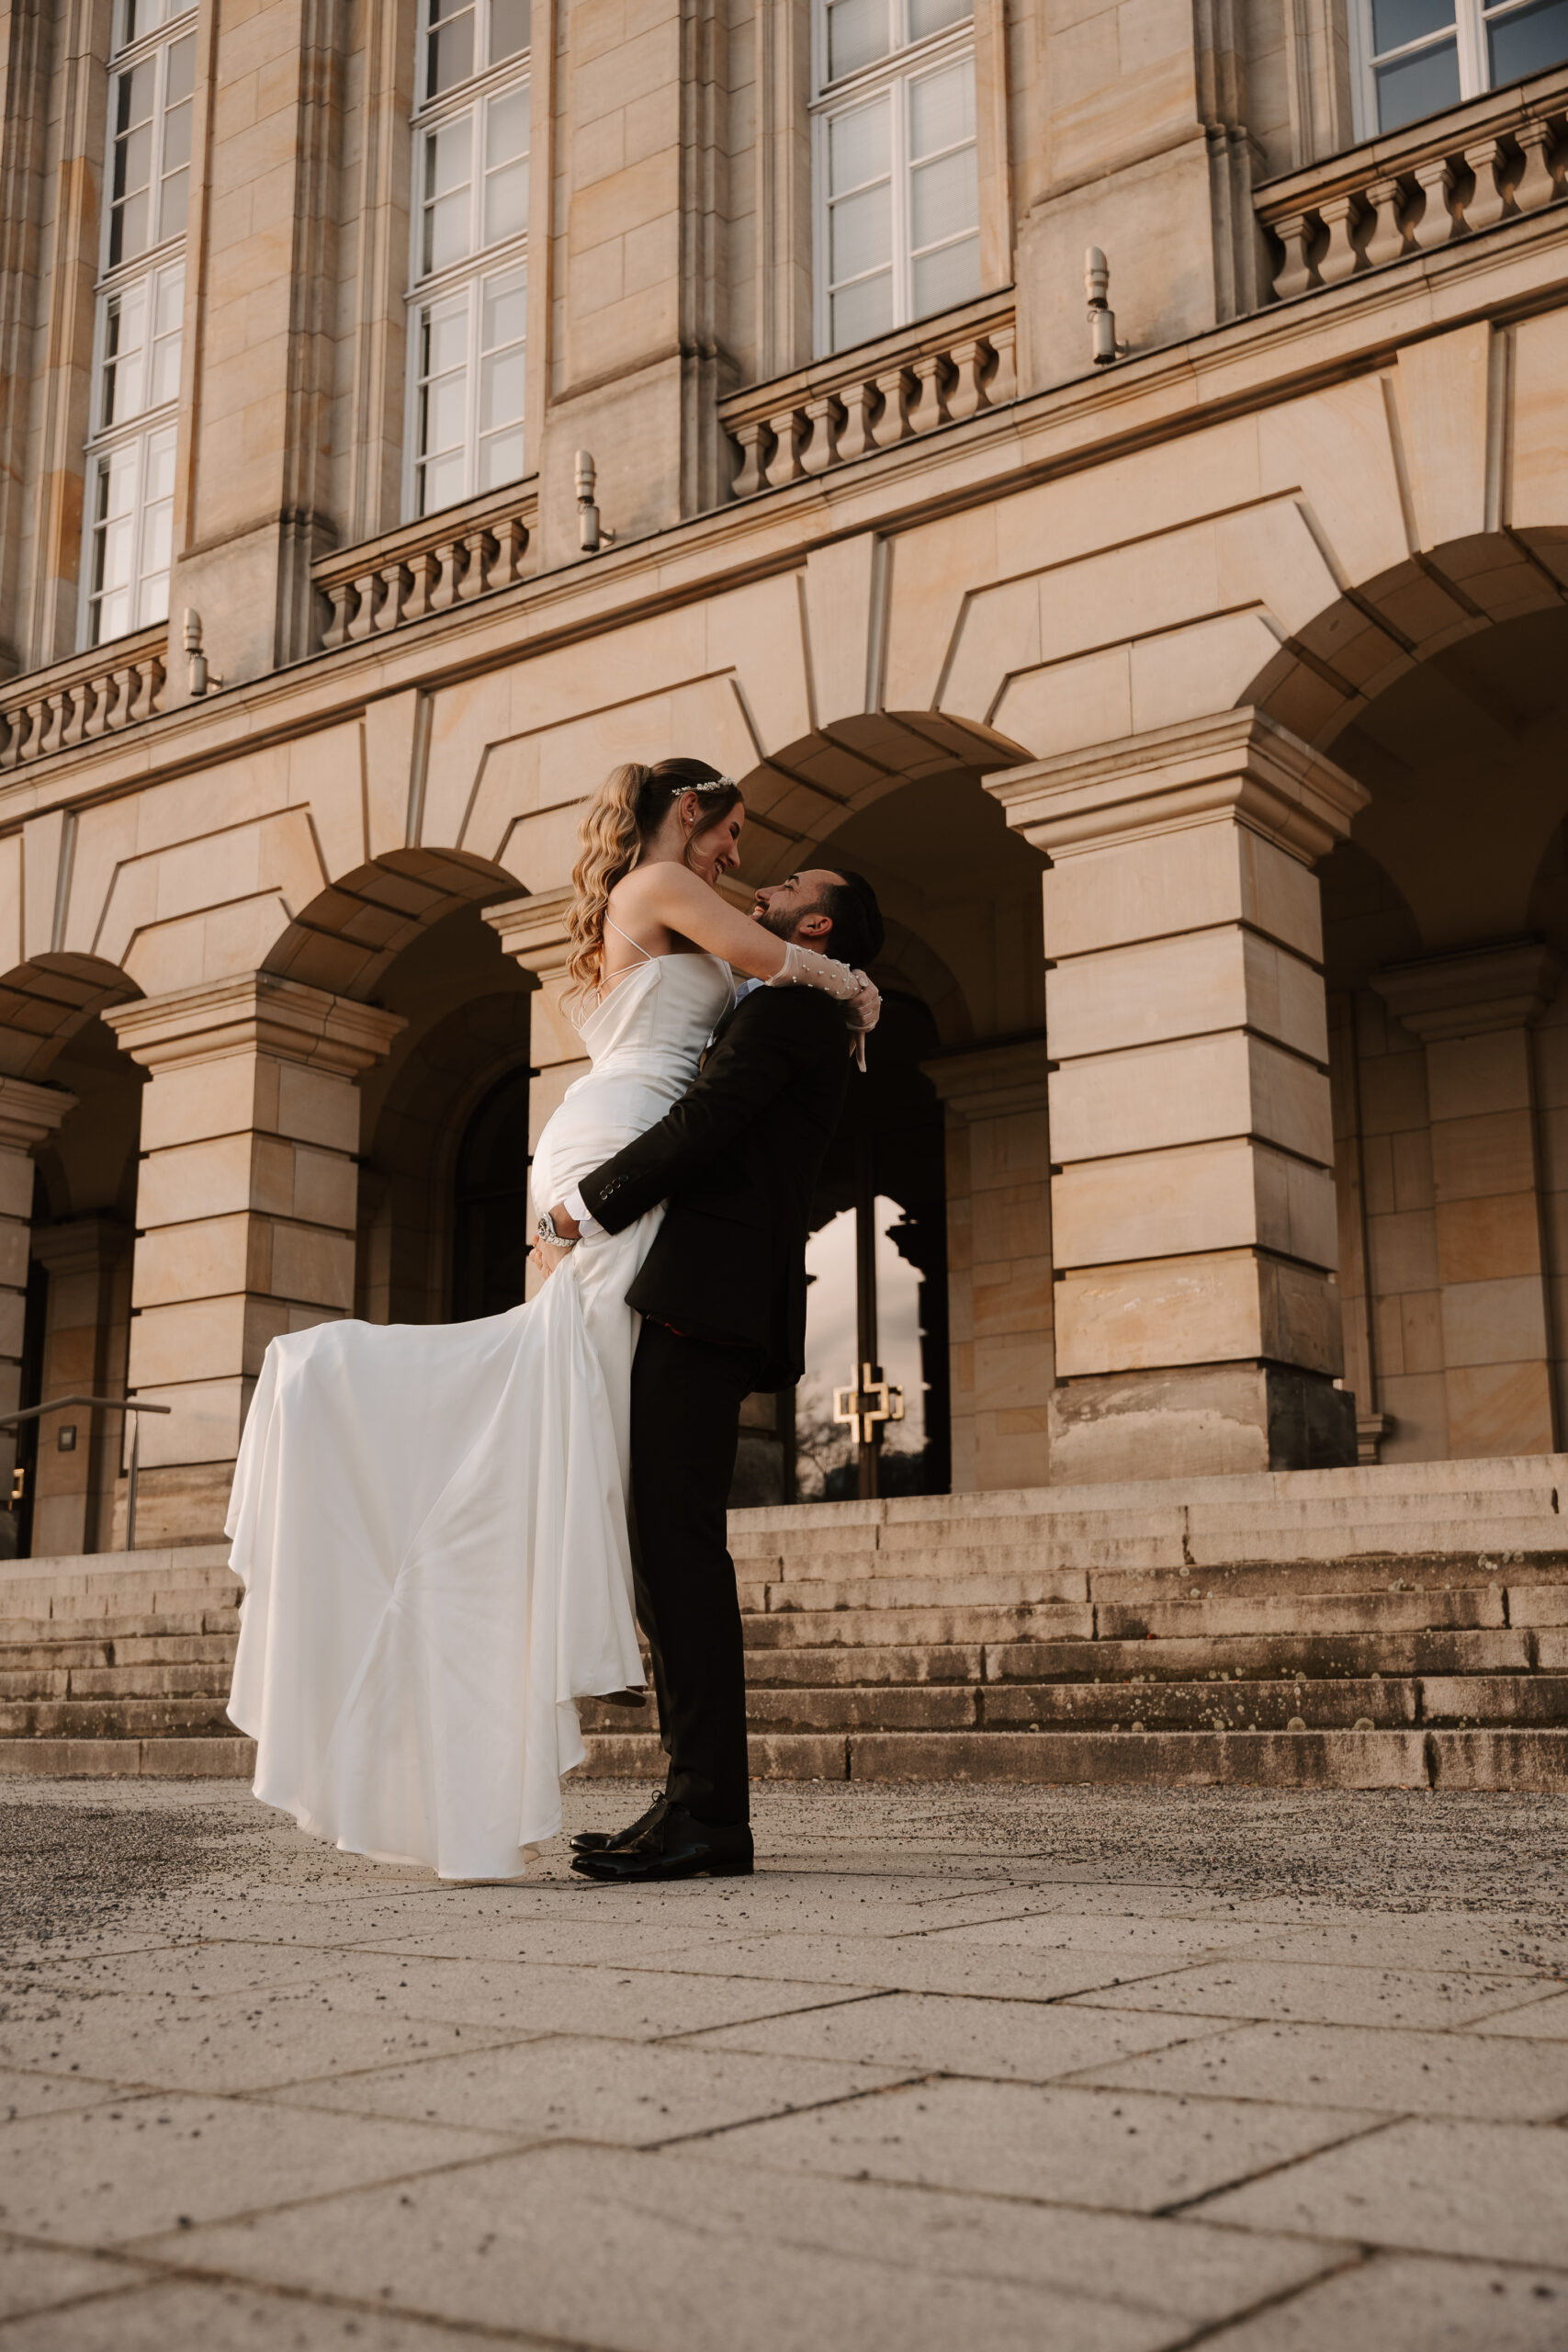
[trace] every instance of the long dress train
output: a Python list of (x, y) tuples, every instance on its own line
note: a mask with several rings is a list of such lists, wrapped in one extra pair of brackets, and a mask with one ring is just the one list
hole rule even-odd
[[(267, 1351), (240, 1449), (226, 1532), (246, 1592), (229, 1714), (258, 1742), (254, 1794), (347, 1851), (433, 1867), (443, 1878), (490, 1879), (523, 1875), (527, 1849), (560, 1830), (559, 1777), (585, 1759), (574, 1701), (642, 1685), (626, 1528), (630, 1373), (638, 1319), (624, 1299), (662, 1218), (657, 1208), (626, 1231), (575, 1250), (532, 1302), (497, 1317), (435, 1328), (333, 1321), (275, 1340)], [(652, 958), (615, 984), (581, 1028), (593, 1068), (572, 1085), (541, 1136), (531, 1170), (535, 1202), (545, 1206), (663, 1115), (694, 1077), (704, 1044), (732, 997), (728, 968), (710, 956)]]

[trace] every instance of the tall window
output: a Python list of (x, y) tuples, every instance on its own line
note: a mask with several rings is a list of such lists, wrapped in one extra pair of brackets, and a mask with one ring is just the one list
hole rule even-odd
[(196, 47), (194, 0), (116, 0), (109, 90), (106, 214), (99, 278), (87, 478), (83, 639), (91, 646), (160, 621), (167, 615)]
[(1365, 131), (1388, 131), (1568, 61), (1568, 0), (1368, 0), (1359, 24), (1362, 50), (1362, 100)]
[(817, 0), (814, 81), (818, 339), (819, 349), (840, 350), (976, 297), (980, 288), (974, 54), (970, 0)]
[(529, 140), (529, 0), (421, 0), (420, 99), (415, 119), (413, 289), (411, 298), (411, 512), (422, 515), (520, 479), (523, 472)]

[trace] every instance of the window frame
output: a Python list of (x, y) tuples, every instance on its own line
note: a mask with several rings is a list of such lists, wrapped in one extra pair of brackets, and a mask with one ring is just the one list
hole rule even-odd
[[(909, 103), (914, 84), (964, 61), (976, 74), (976, 9), (918, 40), (908, 41), (828, 83), (829, 0), (813, 0), (812, 21), (811, 170), (813, 243), (813, 342), (818, 358), (836, 356), (831, 332), (829, 141), (831, 122), (883, 95), (889, 102), (890, 135), (892, 321), (866, 341), (904, 331), (943, 312), (918, 311), (913, 295), (912, 174)], [(978, 92), (976, 78), (975, 130), (970, 144), (976, 159), (976, 205), (973, 234), (976, 241), (978, 283), (971, 299), (977, 299), (985, 281)], [(908, 27), (908, 0), (887, 0), (896, 32)]]
[(1379, 53), (1374, 45), (1371, 0), (1353, 0), (1350, 16), (1357, 142), (1400, 136), (1433, 116), (1416, 117), (1387, 132), (1379, 129), (1376, 66), (1439, 47), (1451, 35), (1455, 44), (1461, 88), (1452, 105), (1462, 106), (1513, 85), (1510, 82), (1494, 83), (1489, 78), (1488, 26), (1529, 8), (1533, 0), (1498, 0), (1490, 7), (1484, 0), (1455, 0), (1452, 26), (1441, 26), (1397, 49)]
[[(480, 344), (486, 286), (492, 280), (519, 273), (526, 321), (532, 206), (520, 229), (489, 245), (483, 243), (486, 131), (491, 106), (524, 88), (529, 96), (529, 141), (519, 160), (530, 175), (536, 130), (533, 116), (532, 40), (529, 45), (434, 97), (418, 101), (409, 120), (412, 142), (409, 275), (406, 295), (406, 379), (402, 509), (405, 521), (421, 521), (486, 494), (478, 481), (482, 440), (479, 413), (484, 355)], [(464, 443), (464, 487), (459, 496), (421, 512), (419, 488), (426, 456), (419, 445), (425, 312), (456, 300), (466, 296), (468, 317), (465, 365), (468, 378)], [(476, 241), (462, 256), (427, 272), (423, 269), (426, 211), (425, 175), (426, 141), (433, 133), (466, 117), (470, 120), (470, 232)], [(418, 31), (416, 90), (425, 86), (430, 28), (423, 21)], [(476, 30), (489, 36), (491, 0), (476, 0)], [(519, 350), (527, 368), (527, 324), (521, 344), (498, 346), (499, 350)], [(527, 402), (522, 417), (524, 467), (527, 458)]]
[[(116, 126), (115, 93), (119, 76), (148, 62), (154, 66), (154, 151), (150, 186), (161, 185), (169, 53), (178, 41), (197, 35), (197, 0), (164, 0), (158, 23), (112, 50), (106, 67), (108, 97), (105, 123), (105, 160), (97, 277), (94, 290), (94, 325), (88, 425), (83, 447), (84, 490), (76, 636), (79, 651), (90, 651), (167, 620), (173, 564), (171, 546), (163, 613), (149, 619), (133, 613), (127, 628), (106, 636), (98, 627), (104, 594), (96, 578), (102, 525), (98, 508), (116, 458), (134, 452), (136, 491), (130, 510), (132, 549), (130, 574), (133, 602), (141, 598), (151, 511), (145, 492), (155, 444), (171, 436), (177, 469), (180, 414), (179, 367), (173, 390), (159, 401), (145, 401), (130, 414), (106, 423), (104, 410), (111, 312), (138, 288), (144, 288), (147, 308), (142, 368), (152, 368), (160, 289), (169, 273), (179, 272), (179, 353), (183, 368), (187, 229), (152, 240), (135, 254), (110, 266)], [(116, 0), (115, 31), (125, 26), (127, 0)], [(144, 371), (143, 390), (152, 389)]]

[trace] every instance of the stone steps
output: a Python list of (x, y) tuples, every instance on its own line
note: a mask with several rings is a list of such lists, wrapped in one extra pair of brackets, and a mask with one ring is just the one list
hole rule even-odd
[[(1533, 1460), (1194, 1482), (1179, 1492), (1161, 1486), (845, 1504), (732, 1515), (750, 1689), (754, 1770), (775, 1776), (1251, 1782), (1261, 1786), (1568, 1787), (1568, 1526), (1558, 1508), (1568, 1460)], [(224, 1715), (241, 1596), (220, 1546), (0, 1568), (0, 1772), (248, 1772), (251, 1748)], [(584, 1703), (590, 1772), (657, 1778), (660, 1765), (653, 1713)]]

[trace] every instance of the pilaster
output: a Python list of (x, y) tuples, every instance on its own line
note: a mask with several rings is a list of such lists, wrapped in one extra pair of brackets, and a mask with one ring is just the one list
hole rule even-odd
[(1056, 1481), (1301, 1466), (1355, 1459), (1354, 1405), (1335, 1385), (1343, 1366), (1319, 889), (1310, 866), (1348, 827), (1368, 796), (1350, 777), (1258, 713), (1242, 708), (987, 778), (1012, 823), (1054, 861), (1043, 880), (1047, 987), (1055, 1354), (1051, 1470)]
[(1533, 1027), (1555, 994), (1563, 969), (1559, 955), (1542, 941), (1523, 940), (1406, 963), (1373, 975), (1372, 985), (1403, 1025), (1422, 1040), (1426, 1050), (1450, 1453), (1454, 1459), (1555, 1451), (1560, 1442), (1553, 1384), (1550, 1276), (1543, 1227)]
[[(15, 1411), (19, 1405), (34, 1189), (34, 1151), (52, 1136), (78, 1099), (64, 1090), (0, 1074), (0, 1412)], [(17, 1445), (15, 1431), (0, 1431), (0, 1521), (16, 1535), (7, 1510)]]
[(953, 1491), (1043, 1485), (1050, 1476), (1049, 1416), (1055, 1380), (1047, 1115), (1048, 1052), (1043, 1040), (1029, 1038), (935, 1057), (921, 1066), (943, 1104), (947, 1134), (948, 1261)]
[(151, 1074), (143, 1100), (130, 1363), (131, 1388), (174, 1408), (171, 1419), (149, 1417), (142, 1437), (145, 1532), (150, 1542), (208, 1540), (223, 1521), (223, 1502), (249, 1397), (270, 1339), (353, 1311), (360, 1108), (356, 1079), (388, 1050), (405, 1024), (400, 1016), (261, 972), (120, 1007), (106, 1015), (127, 1053)]

